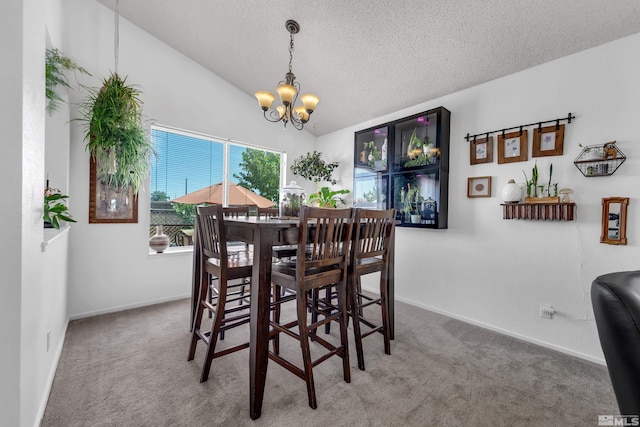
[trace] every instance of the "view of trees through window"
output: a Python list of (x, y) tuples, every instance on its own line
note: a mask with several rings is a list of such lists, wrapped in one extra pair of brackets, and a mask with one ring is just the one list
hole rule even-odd
[(150, 193), (151, 199), (150, 217), (151, 235), (155, 233), (157, 225), (163, 225), (163, 232), (169, 236), (172, 245), (186, 245), (192, 242), (192, 232), (195, 216), (196, 206), (202, 204), (221, 203), (226, 206), (277, 206), (279, 195), (282, 153), (252, 147), (235, 142), (223, 141), (212, 137), (160, 127), (152, 126), (152, 141), (157, 154), (152, 160)]

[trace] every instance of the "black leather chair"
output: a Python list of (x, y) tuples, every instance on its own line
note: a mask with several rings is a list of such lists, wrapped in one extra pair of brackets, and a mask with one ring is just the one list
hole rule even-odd
[(628, 271), (601, 275), (593, 281), (591, 289), (591, 297), (599, 336), (621, 415), (640, 415), (640, 271)]

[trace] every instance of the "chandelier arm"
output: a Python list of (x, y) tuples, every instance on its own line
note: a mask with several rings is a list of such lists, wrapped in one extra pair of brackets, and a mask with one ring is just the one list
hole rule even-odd
[(284, 116), (282, 118), (276, 110), (270, 109), (266, 111), (264, 111), (264, 116), (267, 121), (275, 123), (283, 120)]

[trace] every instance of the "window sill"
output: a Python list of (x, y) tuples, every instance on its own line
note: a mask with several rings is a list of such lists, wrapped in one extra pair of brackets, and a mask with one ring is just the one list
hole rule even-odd
[(158, 253), (150, 249), (148, 254), (150, 258), (160, 259), (164, 256), (174, 256), (187, 255), (191, 256), (193, 252), (193, 246), (191, 245), (189, 246), (173, 246), (166, 249), (163, 253)]
[(43, 240), (41, 243), (41, 252), (45, 252), (48, 245), (49, 245), (56, 240), (61, 236), (69, 232), (70, 226), (66, 225), (60, 229), (50, 228), (44, 228)]

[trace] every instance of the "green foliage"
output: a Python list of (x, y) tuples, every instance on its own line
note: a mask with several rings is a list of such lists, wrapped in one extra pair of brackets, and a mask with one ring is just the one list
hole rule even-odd
[(154, 151), (149, 137), (144, 129), (142, 121), (142, 103), (139, 90), (126, 84), (117, 74), (112, 73), (109, 78), (104, 80), (101, 88), (87, 88), (89, 95), (79, 106), (82, 116), (79, 120), (85, 123), (86, 150), (90, 152), (97, 165), (97, 177), (99, 181), (113, 188), (122, 189), (132, 186), (136, 194), (143, 180), (148, 176), (150, 165), (150, 158)]
[(424, 199), (420, 194), (420, 190), (418, 186), (411, 187), (411, 184), (408, 184), (408, 189), (405, 195), (404, 202), (404, 209), (405, 214), (410, 215), (417, 215), (419, 212), (419, 205)]
[(59, 221), (76, 222), (71, 216), (65, 201), (69, 197), (60, 193), (60, 190), (51, 188), (46, 188), (44, 194), (44, 208), (43, 221), (51, 223), (53, 228), (59, 229), (61, 225)]
[(327, 187), (321, 187), (317, 193), (312, 193), (309, 197), (309, 202), (317, 201), (319, 206), (319, 207), (330, 208), (336, 208), (338, 205), (338, 203), (345, 204), (345, 200), (341, 197), (338, 196), (342, 194), (347, 194), (350, 192), (348, 189), (338, 190), (331, 190)]
[(323, 181), (325, 181), (333, 185), (337, 184), (337, 180), (333, 179), (332, 176), (333, 171), (339, 166), (339, 162), (326, 163), (325, 161), (321, 159), (322, 154), (314, 150), (312, 153), (308, 153), (295, 160), (291, 166), (291, 170), (294, 175), (298, 175), (304, 178), (317, 183)]
[(276, 203), (279, 201), (280, 173), (280, 156), (275, 153), (254, 149), (248, 149), (242, 153), (242, 161), (240, 164), (242, 171), (237, 174), (233, 173), (233, 177), (238, 180), (237, 184), (258, 193), (262, 196)]
[(381, 154), (378, 150), (375, 144), (375, 141), (369, 141), (371, 142), (366, 142), (364, 143), (364, 147), (369, 150), (370, 150), (371, 159), (367, 159), (370, 167), (374, 167), (376, 161), (378, 161), (382, 160)]
[(186, 222), (191, 224), (195, 224), (196, 206), (197, 205), (178, 203), (172, 203), (172, 207), (178, 216)]
[(90, 75), (85, 69), (79, 66), (65, 56), (56, 48), (46, 49), (45, 69), (46, 87), (46, 93), (47, 103), (46, 110), (51, 115), (59, 106), (63, 99), (56, 93), (55, 89), (58, 85), (71, 88), (65, 76), (65, 72), (70, 71), (77, 71), (84, 74)]
[(363, 193), (363, 197), (366, 202), (373, 202), (377, 200), (377, 185), (374, 185), (374, 186), (370, 191)]
[(168, 196), (167, 196), (166, 192), (162, 191), (155, 191), (151, 193), (151, 201), (164, 201), (168, 200)]

